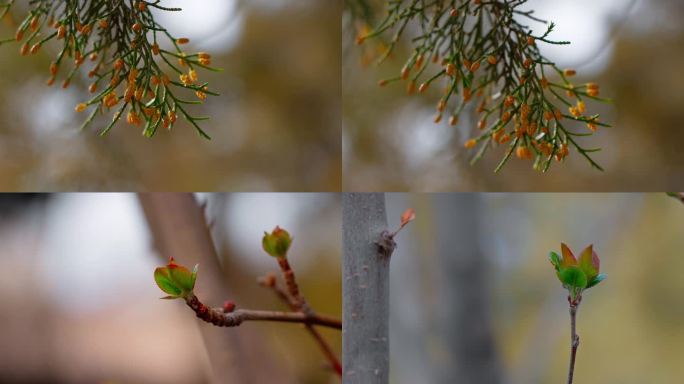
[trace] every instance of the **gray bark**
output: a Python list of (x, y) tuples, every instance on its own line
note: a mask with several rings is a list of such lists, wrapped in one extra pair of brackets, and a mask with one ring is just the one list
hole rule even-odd
[(439, 272), (437, 295), (442, 306), (438, 316), (436, 333), (440, 336), (449, 357), (437, 368), (440, 383), (478, 383), (485, 384), (501, 382), (500, 364), (495, 347), (491, 321), (489, 288), (487, 272), (488, 263), (480, 248), (480, 220), (481, 215), (480, 198), (477, 194), (438, 194), (433, 196), (435, 217), (437, 226), (436, 241)]
[(387, 223), (384, 193), (344, 193), (342, 198), (343, 208), (343, 383), (387, 383), (389, 379), (389, 270), (390, 255), (380, 253), (377, 242), (381, 241), (383, 231), (387, 230)]
[[(174, 255), (178, 263), (192, 268), (196, 262), (200, 264), (196, 290), (208, 305), (219, 305), (231, 297), (229, 288), (224, 279), (210, 232), (207, 225), (203, 210), (198, 204), (192, 194), (180, 193), (143, 193), (138, 196), (153, 237), (154, 246), (165, 260)], [(214, 383), (233, 382), (246, 383), (256, 383), (271, 382), (276, 377), (283, 382), (290, 382), (288, 377), (269, 355), (260, 336), (252, 329), (245, 327), (230, 329), (215, 327), (198, 320), (198, 326), (202, 334), (212, 366), (213, 371), (208, 381)], [(188, 316), (195, 316), (188, 309)], [(261, 368), (254, 369), (255, 365)]]

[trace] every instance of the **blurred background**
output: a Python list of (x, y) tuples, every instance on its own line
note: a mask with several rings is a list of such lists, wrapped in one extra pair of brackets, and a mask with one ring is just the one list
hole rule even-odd
[(395, 224), (406, 207), (415, 207), (416, 219), (397, 237), (398, 247), (392, 258), (390, 307), (391, 373), (393, 383), (558, 383), (566, 381), (570, 347), (570, 325), (567, 296), (547, 258), (549, 251), (560, 252), (560, 243), (565, 242), (577, 254), (592, 242), (601, 260), (601, 271), (609, 275), (605, 281), (585, 292), (577, 317), (577, 331), (580, 336), (575, 375), (576, 383), (634, 384), (639, 383), (676, 383), (684, 374), (680, 353), (684, 342), (684, 280), (680, 277), (684, 262), (684, 204), (663, 194), (388, 194), (387, 201), (389, 222)]
[[(25, 195), (0, 194), (0, 381), (5, 383), (206, 383), (211, 376), (210, 356), (238, 356), (241, 371), (251, 372), (260, 379), (237, 380), (235, 376), (223, 377), (221, 382), (333, 383), (339, 381), (329, 369), (315, 342), (300, 325), (249, 321), (237, 328), (216, 328), (202, 322), (180, 301), (158, 300), (164, 295), (153, 280), (153, 268), (167, 263), (167, 255), (158, 255), (153, 248), (150, 232), (135, 194), (81, 194)], [(238, 308), (286, 310), (273, 292), (258, 285), (256, 279), (278, 269), (276, 261), (261, 250), (262, 232), (281, 224), (295, 237), (289, 257), (303, 293), (313, 309), (341, 318), (340, 225), (339, 196), (334, 194), (214, 194), (197, 196), (199, 200), (208, 204), (206, 215), (213, 224), (214, 241), (218, 250), (219, 276), (230, 290)], [(222, 335), (241, 336), (242, 344), (226, 344), (212, 351), (200, 335), (209, 327)], [(199, 298), (206, 298), (212, 271), (206, 263), (200, 263), (196, 292)], [(339, 356), (341, 349), (340, 331), (320, 330)], [(194, 255), (174, 255), (178, 263), (191, 266)], [(259, 349), (258, 358), (249, 360), (242, 348)], [(206, 304), (220, 307), (223, 301)]]
[[(69, 90), (45, 86), (50, 62), (57, 52), (52, 44), (36, 56), (20, 57), (18, 44), (2, 44), (0, 50), (0, 191), (142, 190), (191, 191), (205, 190), (244, 191), (338, 191), (341, 186), (340, 113), (340, 2), (324, 2), (313, 0), (204, 0), (200, 2), (165, 0), (163, 6), (184, 8), (182, 12), (159, 13), (160, 20), (174, 35), (190, 37), (189, 51), (207, 51), (213, 55), (213, 64), (225, 70), (221, 73), (199, 73), (222, 96), (209, 98), (205, 105), (193, 108), (197, 115), (212, 116), (202, 126), (213, 138), (211, 142), (201, 139), (190, 125), (183, 121), (171, 132), (161, 130), (151, 141), (142, 137), (140, 130), (124, 123), (117, 125), (105, 139), (97, 136), (109, 119), (98, 120), (86, 133), (78, 130), (85, 116), (74, 113), (74, 107), (87, 93), (87, 81), (76, 81)], [(14, 23), (8, 18), (0, 21), (0, 37), (14, 36)]]
[[(684, 152), (681, 148), (684, 136), (681, 124), (684, 118), (684, 71), (684, 22), (684, 2), (675, 0), (530, 0), (523, 8), (536, 10), (534, 15), (557, 23), (552, 39), (572, 41), (570, 46), (541, 45), (542, 52), (563, 68), (577, 68), (577, 83), (595, 81), (601, 85), (601, 94), (614, 100), (612, 105), (589, 104), (588, 109), (602, 114), (601, 120), (611, 122), (615, 127), (602, 129), (591, 138), (580, 138), (585, 146), (604, 148), (594, 158), (606, 169), (603, 173), (594, 169), (574, 150), (564, 165), (553, 164), (549, 174), (539, 174), (532, 169), (530, 162), (512, 159), (499, 175), (492, 172), (503, 156), (503, 148), (491, 151), (475, 167), (468, 164), (472, 153), (463, 149), (463, 144), (476, 128), (476, 123), (464, 113), (458, 126), (452, 127), (445, 121), (436, 125), (432, 121), (439, 96), (435, 93), (418, 97), (405, 95), (405, 84), (391, 84), (383, 88), (376, 86), (379, 79), (396, 77), (410, 49), (406, 39), (397, 48), (396, 54), (381, 66), (361, 64), (372, 48), (355, 46), (353, 40), (356, 35), (355, 25), (346, 14), (343, 36), (343, 127), (344, 191), (649, 191), (678, 190), (684, 189)], [(538, 31), (546, 26), (529, 24)], [(381, 7), (382, 0), (368, 0)]]

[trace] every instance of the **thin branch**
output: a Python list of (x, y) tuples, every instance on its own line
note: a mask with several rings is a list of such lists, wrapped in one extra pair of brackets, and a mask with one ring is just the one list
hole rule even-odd
[[(317, 342), (323, 353), (340, 378), (342, 374), (342, 365), (329, 344), (315, 328), (310, 324), (304, 324), (307, 330)], [(276, 295), (282, 301), (293, 311), (297, 311), (297, 302), (281, 287), (276, 283), (274, 274), (260, 279), (259, 280), (260, 285), (271, 289)]]
[(294, 272), (289, 263), (286, 257), (278, 257), (278, 263), (286, 283), (289, 294), (292, 298), (296, 304), (296, 308), (294, 310), (303, 312), (309, 314), (313, 314), (313, 312), (308, 305), (305, 299), (301, 294), (298, 286)]
[(230, 312), (225, 312), (219, 308), (210, 308), (203, 304), (195, 295), (191, 295), (186, 299), (186, 303), (196, 314), (201, 319), (205, 321), (221, 327), (233, 327), (241, 325), (244, 321), (268, 321), (298, 323), (317, 325), (338, 329), (342, 329), (342, 324), (340, 320), (329, 316), (316, 314), (314, 315), (309, 315), (299, 312), (288, 312), (240, 309)]
[(568, 298), (570, 305), (571, 331), (571, 353), (569, 367), (568, 380), (567, 384), (572, 384), (573, 381), (575, 364), (577, 350), (579, 346), (580, 341), (579, 336), (576, 332), (576, 314), (580, 303), (581, 297), (579, 297), (575, 300), (571, 300), (570, 297)]

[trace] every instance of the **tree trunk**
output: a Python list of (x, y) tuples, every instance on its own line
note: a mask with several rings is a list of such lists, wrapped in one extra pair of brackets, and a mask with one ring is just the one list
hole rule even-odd
[[(192, 194), (178, 193), (142, 193), (138, 196), (150, 229), (155, 247), (163, 258), (173, 256), (181, 263), (192, 267), (196, 263), (200, 264), (199, 275), (196, 288), (209, 304), (219, 305), (231, 297), (229, 288), (225, 281), (203, 210), (196, 201)], [(264, 346), (259, 335), (247, 327), (228, 329), (216, 327), (204, 323), (198, 320), (198, 325), (203, 337), (213, 369), (210, 379), (212, 383), (234, 382), (245, 383), (258, 383), (271, 382), (276, 378), (281, 382), (290, 382), (287, 376), (269, 355), (269, 351)], [(195, 316), (189, 310), (187, 316)]]
[(437, 369), (440, 383), (478, 383), (485, 384), (501, 382), (500, 366), (495, 347), (491, 323), (489, 287), (487, 273), (488, 263), (480, 248), (481, 235), (480, 230), (481, 203), (478, 194), (437, 194), (433, 197), (436, 226), (436, 240), (439, 276), (437, 280), (437, 294), (441, 309), (438, 314), (436, 333), (441, 337), (449, 357)]
[(389, 265), (390, 259), (389, 255), (381, 253), (377, 244), (383, 231), (387, 230), (387, 223), (384, 193), (344, 193), (342, 199), (343, 207), (343, 381), (350, 384), (359, 383), (389, 383)]

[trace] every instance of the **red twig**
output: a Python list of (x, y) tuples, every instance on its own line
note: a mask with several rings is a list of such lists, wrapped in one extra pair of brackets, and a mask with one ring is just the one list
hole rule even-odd
[[(312, 336), (315, 339), (324, 355), (326, 357), (338, 376), (342, 377), (342, 368), (341, 363), (326, 340), (322, 336), (311, 324), (304, 324), (306, 329)], [(263, 286), (272, 289), (275, 294), (287, 305), (294, 311), (298, 311), (297, 301), (290, 296), (283, 288), (279, 286), (275, 280), (275, 276), (271, 275), (259, 279), (259, 283)]]
[(309, 314), (313, 313), (303, 296), (300, 293), (300, 292), (293, 269), (291, 267), (286, 257), (281, 257), (277, 259), (290, 296), (295, 300), (296, 306), (294, 310), (303, 312)]
[(323, 326), (341, 330), (341, 320), (324, 315), (309, 315), (299, 312), (288, 312), (238, 309), (232, 312), (224, 312), (223, 309), (208, 307), (199, 301), (197, 297), (193, 295), (186, 299), (186, 303), (196, 314), (200, 319), (218, 326), (232, 327), (237, 326), (246, 321), (269, 321), (298, 323)]

